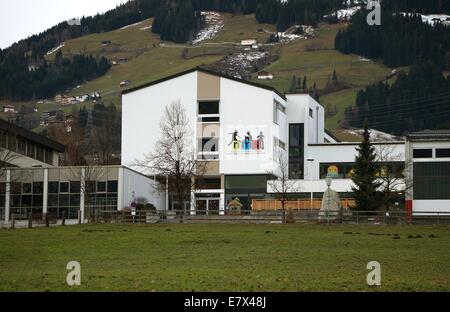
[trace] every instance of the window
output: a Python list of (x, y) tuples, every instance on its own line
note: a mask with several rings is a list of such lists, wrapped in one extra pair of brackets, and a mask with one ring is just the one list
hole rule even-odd
[(44, 162), (44, 147), (39, 145), (38, 145), (36, 149), (36, 159), (40, 161)]
[(21, 137), (19, 137), (18, 140), (18, 148), (17, 152), (23, 155), (27, 154), (26, 153), (26, 139), (25, 139)]
[(51, 194), (57, 194), (58, 192), (58, 188), (59, 182), (48, 182), (48, 192)]
[(98, 193), (102, 193), (106, 192), (106, 182), (102, 181), (98, 181), (97, 184), (97, 191)]
[(117, 193), (118, 189), (118, 182), (116, 181), (108, 181), (107, 184), (107, 192), (110, 193)]
[(309, 108), (309, 115), (312, 119), (313, 117), (313, 109)]
[(42, 194), (43, 192), (43, 182), (33, 182), (33, 194)]
[(25, 194), (31, 194), (32, 192), (32, 184), (30, 183), (22, 183), (22, 193)]
[(69, 191), (69, 182), (60, 182), (60, 193), (68, 193)]
[(202, 102), (198, 102), (198, 116), (199, 114), (198, 122), (218, 122), (220, 121), (219, 108), (219, 101), (200, 101)]
[(421, 200), (431, 199), (432, 200), (443, 200), (450, 199), (450, 162), (416, 162), (413, 166), (413, 171), (414, 199)]
[(8, 149), (15, 152), (17, 151), (17, 136), (15, 134), (9, 133), (8, 136)]
[(278, 111), (276, 103), (274, 103), (273, 108), (273, 123), (278, 124)]
[(26, 155), (31, 158), (35, 158), (35, 146), (36, 148), (35, 144), (29, 141), (27, 143), (27, 151)]
[(279, 124), (278, 121), (278, 112), (281, 111), (282, 113), (286, 113), (286, 108), (280, 103), (276, 101), (274, 101), (273, 110), (273, 121), (275, 124)]
[(219, 114), (219, 102), (217, 101), (209, 101), (207, 102), (199, 102), (198, 110), (198, 114), (201, 115), (211, 115), (215, 114), (215, 115)]
[(436, 149), (436, 158), (450, 158), (450, 148), (446, 148), (444, 149)]
[(218, 152), (219, 150), (219, 139), (217, 138), (201, 138), (203, 139), (199, 139), (199, 143), (200, 151), (198, 152)]
[(267, 187), (267, 177), (263, 175), (251, 175), (245, 176), (225, 176), (225, 185), (226, 189), (241, 190), (247, 190), (251, 189), (254, 190), (261, 189), (266, 191)]
[(70, 193), (80, 193), (81, 185), (80, 181), (71, 181), (70, 184)]
[(414, 149), (413, 152), (413, 158), (432, 158), (432, 149)]
[(289, 127), (289, 179), (303, 179), (304, 155), (304, 124), (290, 124)]

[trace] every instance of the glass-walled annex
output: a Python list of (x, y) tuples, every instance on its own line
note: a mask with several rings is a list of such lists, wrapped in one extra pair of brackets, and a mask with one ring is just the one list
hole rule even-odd
[[(9, 206), (9, 221), (13, 213), (16, 219), (26, 219), (31, 214), (43, 214), (46, 207), (47, 213), (53, 217), (62, 218), (77, 219), (83, 197), (85, 207), (93, 210), (117, 210), (118, 194), (118, 173), (119, 167), (86, 167), (82, 173), (81, 167), (61, 167), (59, 168), (40, 168), (26, 169), (12, 168), (8, 170), (2, 170), (0, 178), (0, 205), (1, 221), (5, 220), (6, 205)], [(87, 183), (81, 183), (83, 177)]]

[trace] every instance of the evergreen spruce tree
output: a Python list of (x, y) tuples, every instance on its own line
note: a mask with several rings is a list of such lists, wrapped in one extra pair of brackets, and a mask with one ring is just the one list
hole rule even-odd
[(308, 77), (304, 76), (302, 87), (302, 89), (306, 91), (307, 89), (307, 78)]
[(295, 75), (293, 75), (291, 82), (290, 88), (289, 91), (291, 93), (295, 93), (298, 87), (297, 82), (298, 84), (298, 81)]
[(380, 182), (377, 182), (377, 177), (376, 177), (378, 169), (375, 162), (376, 158), (375, 149), (372, 145), (370, 139), (370, 135), (367, 122), (365, 122), (363, 140), (357, 149), (358, 155), (356, 156), (355, 163), (353, 170), (352, 180), (355, 185), (356, 186), (351, 188), (354, 194), (355, 204), (352, 208), (356, 210), (369, 211), (374, 211), (379, 207), (378, 196), (378, 189), (380, 186)]

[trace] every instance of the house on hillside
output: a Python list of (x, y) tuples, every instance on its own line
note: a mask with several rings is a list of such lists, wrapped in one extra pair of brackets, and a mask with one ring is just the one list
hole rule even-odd
[(61, 103), (64, 97), (65, 96), (61, 94), (57, 94), (54, 98), (54, 101), (58, 103)]
[(120, 82), (120, 87), (125, 87), (131, 85), (131, 81), (129, 80), (125, 80)]
[(273, 74), (266, 71), (261, 71), (257, 73), (258, 76), (257, 76), (259, 80), (271, 80), (275, 77), (274, 76)]
[(244, 39), (246, 40), (241, 40), (241, 45), (244, 46), (252, 46), (257, 44), (257, 40), (253, 39)]
[(16, 113), (15, 108), (15, 106), (11, 105), (4, 105), (3, 108), (3, 112), (6, 113)]

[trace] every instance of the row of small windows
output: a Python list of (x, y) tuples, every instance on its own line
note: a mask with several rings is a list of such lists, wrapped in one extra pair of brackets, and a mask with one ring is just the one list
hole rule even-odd
[[(433, 158), (433, 149), (414, 149), (413, 152), (413, 158)], [(435, 157), (438, 158), (450, 158), (450, 148), (439, 148), (435, 149)]]
[[(81, 192), (81, 183), (78, 181), (63, 182), (53, 181), (48, 181), (48, 193), (50, 194), (67, 193), (76, 194)], [(86, 183), (86, 193), (118, 193), (118, 181), (91, 181)], [(18, 182), (12, 182), (11, 185), (11, 190), (10, 188), (12, 194), (43, 194), (43, 182), (26, 182), (22, 183)], [(4, 194), (6, 191), (6, 183), (0, 183), (0, 193)]]
[(2, 130), (0, 130), (0, 146), (9, 150), (29, 157), (49, 164), (53, 164), (53, 151), (41, 145), (35, 143), (21, 136)]

